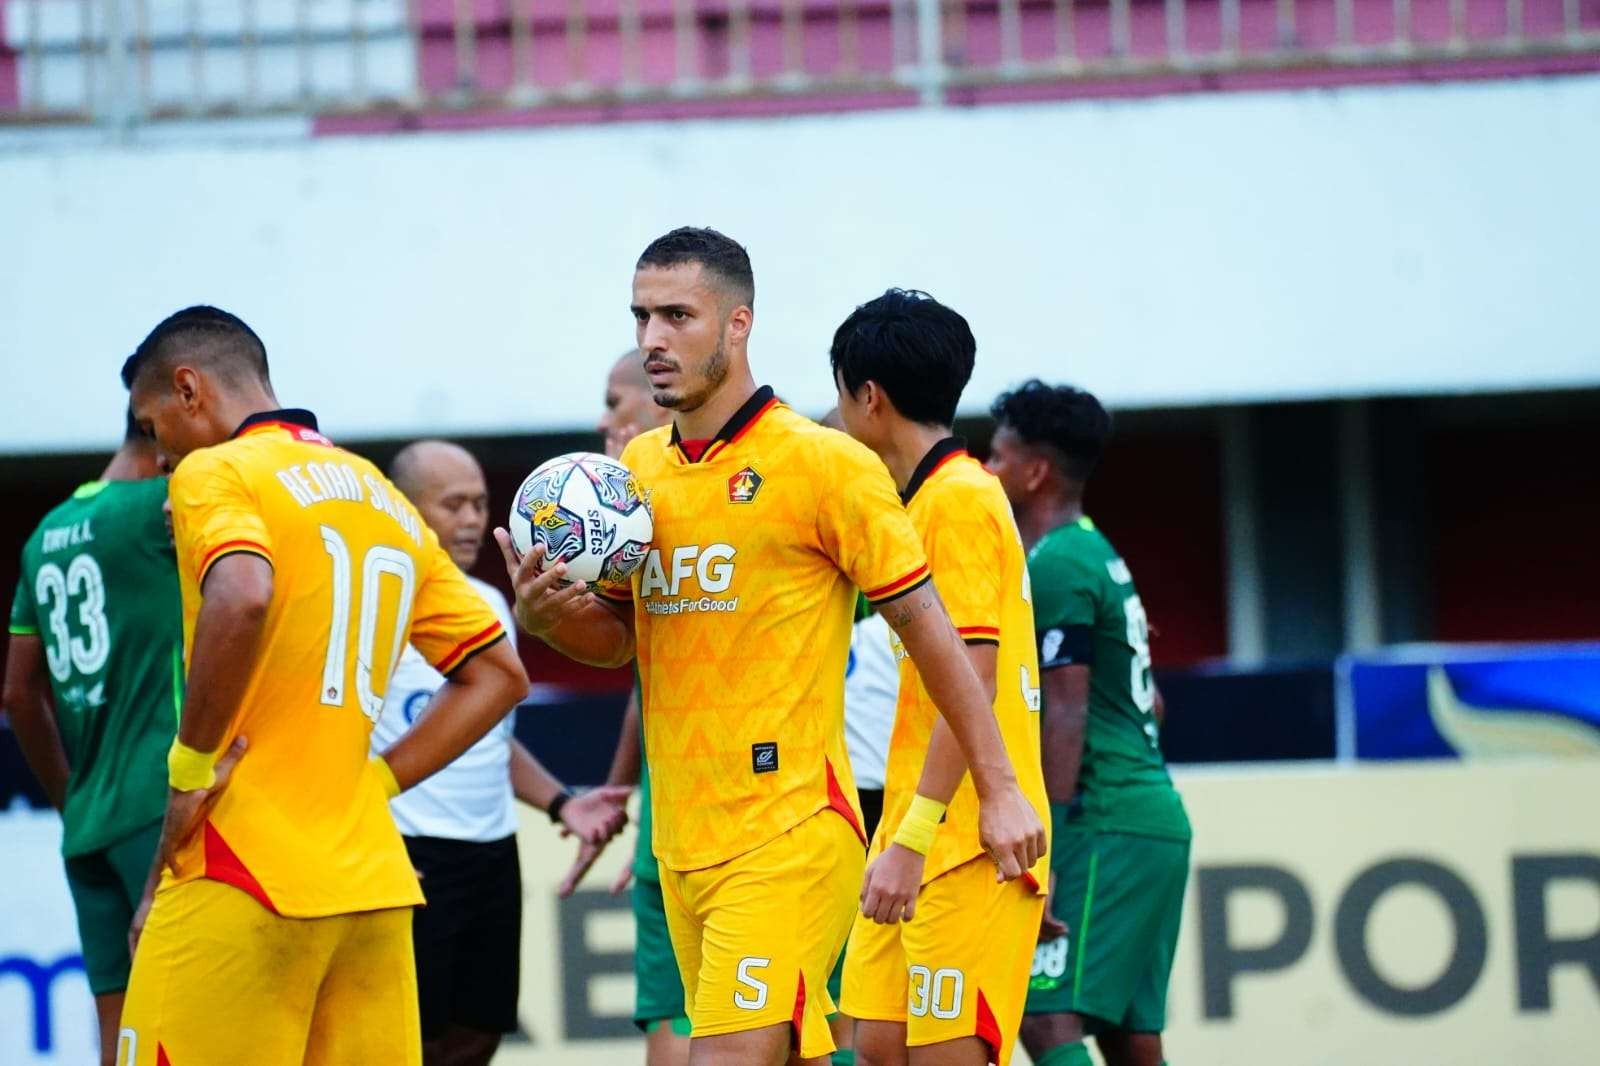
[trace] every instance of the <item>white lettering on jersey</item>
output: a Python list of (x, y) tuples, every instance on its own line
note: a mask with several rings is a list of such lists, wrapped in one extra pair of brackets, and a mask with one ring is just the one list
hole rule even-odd
[(66, 527), (47, 529), (44, 533), (42, 543), (42, 552), (49, 553), (94, 541), (90, 519), (85, 519)]
[[(684, 545), (673, 548), (664, 563), (660, 548), (648, 551), (641, 575), (639, 595), (646, 600), (656, 597), (671, 598), (665, 602), (646, 602), (646, 611), (658, 615), (703, 612), (730, 612), (737, 609), (738, 597), (719, 598), (719, 594), (726, 593), (732, 584), (736, 549), (724, 542), (706, 546)], [(687, 586), (691, 580), (702, 596), (695, 597)]]

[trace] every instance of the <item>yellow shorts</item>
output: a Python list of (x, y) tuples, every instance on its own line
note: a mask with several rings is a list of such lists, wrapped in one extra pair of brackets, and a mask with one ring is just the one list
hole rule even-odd
[(116, 1066), (217, 1066), (228, 1062), (256, 1066), (421, 1066), (419, 1009), (411, 937), (412, 909), (402, 908), (310, 919), (276, 916), (240, 889), (208, 879), (164, 885), (158, 892), (135, 955), (117, 1043)]
[(765, 845), (719, 865), (686, 873), (661, 869), (661, 884), (668, 928), (683, 982), (687, 1011), (695, 1038), (752, 1030), (790, 1022), (801, 1055), (810, 1059), (835, 1050), (826, 1017), (836, 1010), (827, 990), (827, 980), (841, 952), (855, 914), (864, 867), (864, 846), (854, 829), (837, 813), (824, 809)]
[(905, 1023), (907, 1046), (922, 1046), (977, 1035), (991, 1046), (990, 1061), (1005, 1066), (1011, 1059), (1025, 1003), (1044, 899), (1023, 881), (996, 883), (994, 863), (983, 857), (962, 864), (922, 886), (911, 922), (881, 925), (858, 914), (850, 938), (841, 994), (843, 1012), (856, 1019)]

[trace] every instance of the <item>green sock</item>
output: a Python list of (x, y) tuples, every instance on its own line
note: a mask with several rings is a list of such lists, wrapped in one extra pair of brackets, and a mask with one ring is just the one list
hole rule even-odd
[(832, 1066), (855, 1066), (856, 1061), (853, 1049), (839, 1049), (832, 1054), (831, 1061)]
[(1093, 1066), (1092, 1060), (1084, 1044), (1080, 1041), (1056, 1046), (1048, 1050), (1036, 1061), (1035, 1066)]

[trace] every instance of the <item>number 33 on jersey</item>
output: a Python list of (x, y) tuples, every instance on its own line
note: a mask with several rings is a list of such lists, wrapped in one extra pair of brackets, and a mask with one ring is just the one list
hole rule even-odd
[(444, 675), (504, 636), (503, 628), (408, 502), (373, 465), (322, 437), (310, 412), (288, 411), (250, 418), (231, 441), (187, 455), (173, 474), (170, 488), (188, 657), (207, 575), (219, 561), (239, 552), (258, 557), (273, 566), (273, 595), (252, 674), (227, 741), (242, 733), (251, 745), (206, 825), (180, 854), (180, 879), (202, 876), (233, 883), (279, 914), (303, 918), (421, 903), (417, 883), (365, 752), (394, 665), (408, 641)]

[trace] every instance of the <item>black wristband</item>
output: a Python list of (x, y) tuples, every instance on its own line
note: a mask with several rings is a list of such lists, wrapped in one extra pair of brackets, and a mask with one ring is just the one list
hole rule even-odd
[(571, 788), (563, 786), (561, 790), (551, 801), (546, 811), (552, 824), (561, 824), (560, 814), (567, 802), (574, 797), (574, 793)]

